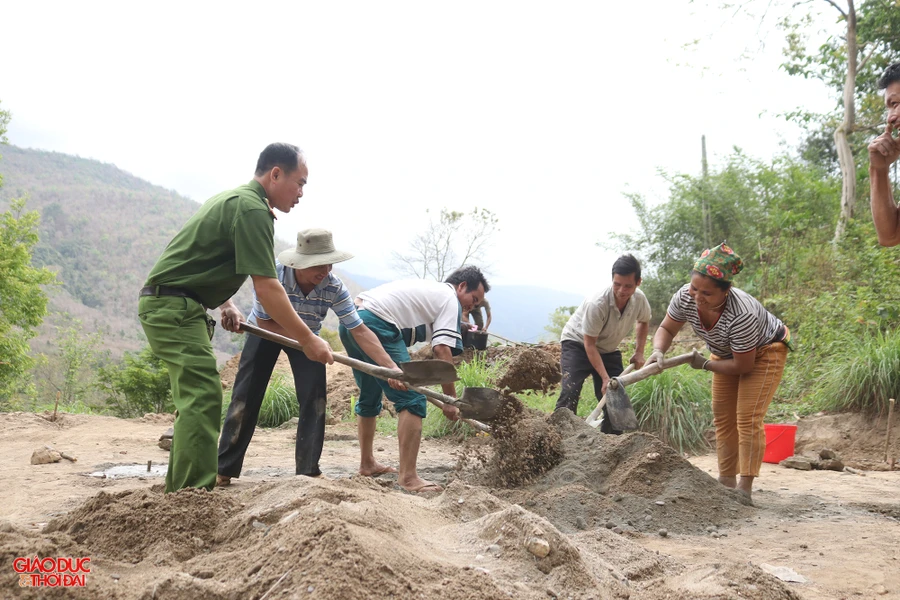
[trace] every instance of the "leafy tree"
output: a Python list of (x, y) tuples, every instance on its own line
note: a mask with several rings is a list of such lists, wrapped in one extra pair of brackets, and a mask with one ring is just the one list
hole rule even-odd
[[(855, 211), (858, 198), (856, 154), (866, 142), (864, 138), (879, 130), (883, 119), (883, 107), (876, 89), (876, 81), (886, 66), (900, 57), (900, 11), (895, 0), (865, 0), (857, 6), (853, 0), (823, 0), (838, 13), (842, 30), (833, 34), (817, 48), (809, 49), (807, 36), (812, 20), (808, 13), (799, 19), (789, 16), (781, 24), (787, 32), (786, 61), (783, 66), (789, 74), (821, 80), (837, 93), (836, 111), (826, 115), (815, 115), (802, 110), (790, 115), (810, 129), (806, 148), (821, 159), (832, 160), (836, 158), (842, 179), (841, 205), (834, 236), (835, 244), (842, 237)], [(833, 145), (829, 148), (828, 140), (821, 135), (823, 130), (833, 130)]]
[[(25, 211), (26, 199), (18, 198), (11, 201), (9, 210), (0, 214), (0, 406), (7, 404), (14, 394), (24, 391), (30, 386), (29, 373), (34, 363), (27, 340), (33, 338), (47, 311), (47, 297), (41, 286), (55, 282), (55, 276), (50, 270), (34, 268), (31, 263), (32, 250), (38, 240), (37, 230), (39, 217), (36, 211)], [(8, 111), (0, 110), (0, 143), (6, 143), (5, 135), (10, 117)]]
[(51, 343), (55, 346), (57, 351), (52, 356), (47, 356), (43, 370), (43, 380), (46, 386), (59, 393), (60, 405), (84, 403), (96, 385), (95, 371), (108, 354), (103, 348), (103, 336), (100, 332), (85, 333), (81, 321), (64, 314), (63, 318), (70, 320), (68, 326), (55, 326), (57, 334)]
[(416, 236), (410, 244), (409, 252), (404, 254), (393, 252), (394, 267), (401, 273), (423, 279), (433, 279), (441, 281), (455, 269), (467, 263), (482, 263), (485, 258), (492, 236), (498, 229), (498, 218), (491, 210), (475, 208), (469, 213), (448, 210), (443, 208), (437, 220), (431, 218), (425, 232)]
[(559, 339), (565, 326), (572, 314), (577, 310), (578, 306), (562, 306), (556, 308), (550, 315), (550, 323), (544, 327), (548, 333), (552, 334), (555, 340)]
[(126, 352), (120, 364), (111, 364), (100, 368), (98, 376), (98, 386), (106, 396), (106, 402), (119, 417), (137, 417), (150, 412), (157, 413), (165, 413), (173, 411), (169, 374), (164, 363), (154, 355), (148, 345), (137, 352)]

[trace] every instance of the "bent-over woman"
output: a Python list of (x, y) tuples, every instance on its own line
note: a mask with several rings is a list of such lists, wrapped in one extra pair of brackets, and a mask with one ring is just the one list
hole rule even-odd
[(654, 350), (647, 362), (662, 361), (676, 334), (688, 321), (711, 352), (710, 358), (695, 360), (690, 366), (712, 372), (712, 400), (720, 482), (727, 487), (735, 488), (750, 497), (754, 478), (758, 477), (765, 448), (764, 417), (782, 377), (790, 340), (789, 329), (749, 294), (733, 286), (731, 279), (743, 269), (742, 259), (724, 243), (714, 248), (705, 250), (694, 265), (690, 283), (681, 288), (673, 295), (665, 317), (653, 340)]

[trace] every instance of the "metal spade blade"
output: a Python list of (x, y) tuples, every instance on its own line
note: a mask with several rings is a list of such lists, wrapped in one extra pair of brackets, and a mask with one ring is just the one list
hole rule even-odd
[(461, 413), (464, 418), (475, 419), (481, 421), (495, 418), (504, 401), (503, 396), (500, 392), (490, 388), (474, 387), (470, 387), (465, 389), (461, 398), (457, 400), (454, 404), (460, 408)]
[(444, 360), (422, 360), (420, 361), (413, 361), (399, 364), (400, 369), (402, 370), (404, 375), (402, 379), (404, 382), (415, 385), (433, 385), (447, 383), (453, 383), (459, 379), (454, 365)]
[(632, 431), (638, 429), (639, 424), (637, 418), (623, 384), (617, 380), (616, 385), (608, 385), (606, 394), (607, 400), (606, 406), (611, 428), (622, 431)]

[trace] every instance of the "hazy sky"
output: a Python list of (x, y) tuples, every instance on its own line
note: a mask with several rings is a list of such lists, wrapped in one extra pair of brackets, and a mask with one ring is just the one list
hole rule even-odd
[[(711, 162), (716, 165), (736, 145), (763, 159), (798, 140), (798, 130), (777, 115), (798, 106), (824, 111), (834, 103), (822, 86), (780, 73), (781, 36), (759, 30), (756, 19), (736, 19), (713, 8), (680, 0), (640, 2), (212, 2), (4, 2), (0, 31), (0, 102), (14, 115), (8, 136), (12, 144), (68, 153), (112, 163), (140, 177), (200, 201), (251, 179), (259, 151), (272, 140), (296, 143), (307, 152), (310, 176), (304, 201), (276, 223), (278, 237), (293, 239), (298, 229), (317, 226), (332, 229), (337, 245), (356, 254), (345, 270), (391, 279), (391, 250), (403, 250), (427, 218), (425, 210), (487, 208), (499, 215), (501, 228), (491, 253), (491, 281), (503, 284), (531, 284), (586, 293), (607, 283), (614, 254), (594, 245), (614, 231), (635, 227), (635, 218), (622, 192), (641, 192), (658, 202), (667, 192), (656, 171), (699, 172), (701, 133), (706, 135)], [(738, 60), (747, 47), (753, 51), (750, 60)]]

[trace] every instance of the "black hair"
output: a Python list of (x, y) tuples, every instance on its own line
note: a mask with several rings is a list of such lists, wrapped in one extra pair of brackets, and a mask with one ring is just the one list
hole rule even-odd
[(466, 283), (466, 291), (469, 292), (476, 290), (480, 283), (484, 288), (486, 294), (491, 288), (485, 277), (479, 268), (475, 266), (467, 265), (459, 268), (454, 271), (445, 279), (445, 283), (449, 283), (456, 286), (464, 282)]
[(632, 254), (624, 254), (615, 261), (612, 267), (612, 275), (615, 276), (617, 274), (623, 276), (634, 274), (636, 282), (637, 281), (641, 280), (641, 267), (639, 262)]
[(711, 281), (720, 289), (727, 292), (732, 286), (734, 282), (717, 279), (710, 276), (697, 270), (693, 270), (693, 272), (705, 277)]
[(891, 84), (900, 80), (900, 62), (893, 64), (886, 68), (886, 69), (881, 77), (877, 82), (877, 90), (884, 90)]
[(260, 153), (257, 164), (255, 175), (262, 176), (273, 168), (277, 166), (287, 173), (291, 173), (297, 169), (302, 159), (302, 151), (295, 145), (284, 143), (271, 143)]

